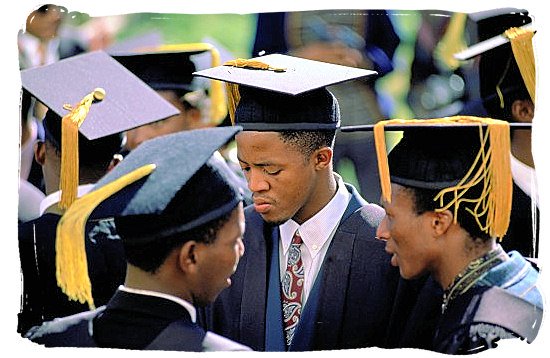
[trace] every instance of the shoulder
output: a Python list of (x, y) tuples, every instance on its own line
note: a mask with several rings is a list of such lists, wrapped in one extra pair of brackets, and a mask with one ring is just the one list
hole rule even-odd
[(535, 306), (501, 288), (495, 287), (474, 287), (450, 304), (442, 319), (435, 342), (435, 346), (438, 351), (450, 353), (461, 353), (475, 352), (494, 347), (499, 339), (518, 338), (532, 342), (537, 335), (543, 312)]
[(367, 203), (357, 208), (348, 216), (344, 218), (340, 225), (340, 229), (346, 231), (350, 231), (354, 232), (366, 230), (370, 232), (373, 231), (375, 232), (378, 226), (384, 217), (385, 213), (384, 209), (378, 205), (374, 204)]
[(88, 311), (65, 317), (59, 318), (45, 322), (39, 326), (32, 327), (25, 335), (26, 338), (36, 343), (44, 345), (48, 347), (86, 347), (95, 346), (91, 337), (92, 330), (90, 328), (93, 319), (104, 310), (104, 306), (91, 311)]

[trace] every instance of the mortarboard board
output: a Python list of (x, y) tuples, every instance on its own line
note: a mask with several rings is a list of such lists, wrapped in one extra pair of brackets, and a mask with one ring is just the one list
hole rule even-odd
[(247, 60), (241, 59), (229, 61), (220, 66), (195, 72), (195, 75), (223, 81), (227, 83), (229, 113), (233, 123), (242, 126), (244, 130), (271, 131), (294, 130), (329, 130), (338, 128), (340, 123), (340, 114), (337, 100), (325, 87), (358, 78), (376, 75), (374, 71), (338, 65), (279, 54), (273, 54)]
[(179, 111), (137, 77), (103, 51), (95, 51), (64, 59), (49, 65), (32, 68), (21, 71), (22, 87), (48, 108), (43, 123), (50, 139), (60, 147), (62, 156), (61, 183), (62, 196), (60, 207), (65, 208), (70, 205), (76, 196), (76, 188), (78, 184), (78, 161), (80, 154), (86, 161), (88, 157), (101, 156), (102, 144), (107, 144), (108, 151), (121, 144), (118, 134), (126, 130), (175, 115)]
[[(496, 119), (465, 116), (456, 116), (443, 118), (408, 120), (397, 119), (381, 121), (372, 126), (356, 127), (350, 130), (373, 130), (375, 139), (383, 199), (391, 203), (391, 182), (409, 187), (439, 191), (434, 198), (439, 203), (437, 211), (452, 210), (455, 214), (455, 223), (459, 206), (468, 204), (472, 214), (477, 218), (480, 229), (494, 237), (502, 238), (506, 233), (510, 219), (512, 188), (512, 179), (510, 165), (510, 123)], [(385, 130), (403, 130), (403, 138), (386, 155)]]
[(474, 28), (479, 42), (454, 55), (457, 59), (466, 60), (480, 55), (479, 67), (480, 87), (480, 94), (483, 104), (490, 116), (507, 119), (506, 109), (515, 98), (530, 98), (535, 103), (535, 62), (532, 43), (534, 32), (531, 18), (526, 10), (510, 8), (504, 8), (473, 13), (469, 15), (469, 21)]
[[(182, 97), (189, 92), (200, 90), (194, 80), (193, 72), (197, 71), (193, 56), (208, 52), (211, 56), (211, 66), (220, 66), (220, 56), (218, 50), (212, 45), (208, 43), (184, 43), (180, 44), (161, 45), (152, 47), (141, 47), (131, 51), (114, 51), (109, 54), (155, 90), (174, 90), (178, 96)], [(218, 81), (211, 81), (209, 95), (211, 102), (210, 121), (216, 124), (220, 123), (225, 117), (227, 113), (222, 84)]]
[(93, 190), (76, 201), (62, 217), (57, 228), (56, 259), (58, 284), (71, 299), (89, 303), (92, 308), (93, 304), (84, 251), (84, 225), (91, 218), (114, 217), (117, 232), (126, 245), (143, 245), (181, 234), (231, 212), (243, 198), (229, 177), (227, 164), (212, 154), (243, 128), (236, 126), (192, 130), (161, 136), (145, 142), (133, 151), (112, 170), (94, 185)]

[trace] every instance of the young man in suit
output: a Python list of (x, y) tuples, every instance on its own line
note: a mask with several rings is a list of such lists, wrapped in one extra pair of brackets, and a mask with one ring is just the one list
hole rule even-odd
[(245, 209), (246, 231), (243, 239), (247, 249), (232, 279), (233, 283), (206, 312), (204, 325), (211, 329), (260, 351), (301, 351), (386, 346), (388, 330), (394, 320), (400, 320), (394, 308), (399, 281), (399, 273), (389, 265), (389, 259), (375, 233), (382, 212), (380, 207), (366, 202), (352, 185), (345, 183), (333, 169), (333, 148), (335, 133), (341, 121), (338, 102), (325, 86), (371, 75), (372, 71), (335, 65), (283, 55), (271, 55), (243, 61), (235, 61), (219, 67), (197, 72), (197, 75), (229, 82), (231, 116), (235, 124), (244, 128), (236, 137), (239, 161), (247, 179), (254, 203)]

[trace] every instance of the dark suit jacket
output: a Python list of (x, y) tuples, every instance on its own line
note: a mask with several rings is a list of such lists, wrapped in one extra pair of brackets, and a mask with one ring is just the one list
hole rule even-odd
[[(23, 288), (22, 306), (18, 319), (18, 332), (24, 334), (30, 327), (58, 317), (62, 317), (89, 310), (88, 305), (74, 301), (70, 301), (57, 285), (56, 274), (55, 254), (56, 228), (61, 216), (54, 214), (45, 214), (37, 219), (19, 225), (19, 251)], [(115, 292), (118, 286), (124, 282), (126, 263), (121, 240), (115, 233), (113, 224), (109, 221), (92, 221), (87, 224), (86, 231), (87, 235), (85, 242), (89, 274), (92, 285), (92, 293), (96, 307), (106, 304)]]
[[(305, 307), (300, 324), (304, 323), (305, 311), (312, 306), (306, 328), (296, 332), (290, 350), (322, 350), (385, 346), (390, 321), (410, 312), (406, 309), (395, 316), (393, 312), (397, 288), (400, 280), (398, 270), (390, 265), (390, 256), (384, 251), (385, 243), (374, 238), (376, 227), (383, 213), (379, 207), (366, 203), (349, 184), (348, 189), (352, 194), (352, 199), (331, 242), (312, 292)], [(266, 312), (272, 247), (276, 247), (279, 236), (278, 227), (267, 225), (251, 206), (245, 209), (246, 229), (244, 236), (245, 252), (232, 279), (232, 286), (221, 293), (215, 303), (199, 314), (205, 328), (261, 351), (266, 350)], [(414, 302), (415, 296), (409, 296), (409, 301)], [(317, 293), (312, 298), (316, 287)]]

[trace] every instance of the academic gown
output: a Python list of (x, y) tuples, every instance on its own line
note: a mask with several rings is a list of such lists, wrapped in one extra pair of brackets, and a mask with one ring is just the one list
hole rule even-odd
[[(289, 350), (300, 351), (358, 348), (385, 345), (390, 321), (410, 312), (406, 309), (395, 317), (393, 312), (399, 277), (398, 269), (390, 265), (390, 256), (385, 251), (385, 242), (375, 239), (376, 227), (381, 218), (380, 208), (366, 203), (351, 185), (345, 184), (352, 198), (335, 233), (311, 292), (301, 314), (301, 318)], [(279, 228), (266, 224), (251, 205), (245, 209), (246, 230), (244, 236), (245, 252), (232, 279), (232, 285), (221, 293), (217, 300), (198, 315), (206, 329), (210, 330), (260, 351), (285, 351), (284, 345), (280, 294), (279, 247)], [(414, 296), (409, 296), (410, 301), (414, 302)], [(403, 290), (404, 295), (412, 291)]]
[[(24, 334), (30, 327), (58, 317), (62, 317), (89, 310), (88, 303), (83, 304), (76, 301), (70, 301), (57, 285), (55, 257), (56, 228), (61, 216), (50, 213), (45, 213), (39, 218), (19, 225), (19, 253), (21, 264), (22, 283), (23, 287), (21, 311), (18, 315), (18, 332)], [(92, 285), (92, 294), (96, 307), (106, 304), (115, 292), (119, 285), (123, 283), (126, 270), (126, 264), (122, 242), (115, 233), (113, 221), (90, 221), (85, 228), (87, 234), (85, 244), (89, 274)]]
[(201, 352), (203, 348), (202, 343), (206, 333), (202, 328), (192, 322), (189, 312), (181, 305), (165, 298), (136, 294), (118, 290), (109, 303), (95, 310), (64, 318), (60, 320), (48, 322), (41, 326), (30, 330), (27, 338), (34, 342), (50, 347), (94, 347), (128, 349), (145, 350), (172, 350)]

